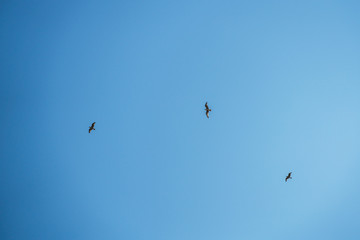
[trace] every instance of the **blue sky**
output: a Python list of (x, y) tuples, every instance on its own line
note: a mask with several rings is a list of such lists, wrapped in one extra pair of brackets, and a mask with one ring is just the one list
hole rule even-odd
[[(0, 8), (0, 104), (1, 108), (0, 189), (0, 239), (55, 240), (60, 239), (195, 240), (320, 239), (359, 239), (360, 195), (360, 93), (360, 3), (353, 1), (196, 1), (62, 1), (56, 4), (45, 1), (3, 1)], [(206, 100), (213, 110), (208, 120), (203, 110)], [(293, 180), (285, 184), (284, 178), (289, 171), (293, 171)], [(96, 120), (96, 130), (89, 135), (88, 126)]]

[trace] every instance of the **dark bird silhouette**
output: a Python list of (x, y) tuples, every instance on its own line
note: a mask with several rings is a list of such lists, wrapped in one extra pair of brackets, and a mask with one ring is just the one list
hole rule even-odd
[(89, 134), (92, 130), (96, 130), (95, 129), (94, 127), (96, 122), (93, 122), (91, 126), (89, 128)]
[(208, 106), (207, 101), (205, 104), (205, 109), (207, 118), (209, 118), (209, 113), (211, 110)]
[(289, 173), (288, 174), (285, 179), (285, 181), (286, 183), (288, 179), (292, 179), (291, 174), (293, 173), (291, 172)]

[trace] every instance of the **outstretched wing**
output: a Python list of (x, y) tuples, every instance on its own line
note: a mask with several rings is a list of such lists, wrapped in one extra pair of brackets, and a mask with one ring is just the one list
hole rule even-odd
[(96, 122), (93, 122), (91, 128), (94, 128), (94, 126)]
[(89, 128), (89, 133), (90, 133), (92, 129), (91, 128), (90, 126)]
[(206, 110), (210, 109), (209, 108), (207, 103), (206, 101), (205, 106)]
[(207, 118), (209, 118), (209, 111), (207, 109), (206, 114)]

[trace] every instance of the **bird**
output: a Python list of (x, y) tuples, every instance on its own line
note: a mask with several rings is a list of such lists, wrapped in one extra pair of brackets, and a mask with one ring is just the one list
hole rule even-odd
[(96, 130), (95, 129), (94, 127), (96, 122), (93, 122), (91, 126), (89, 128), (89, 134), (92, 130)]
[(209, 113), (211, 110), (208, 106), (207, 101), (205, 104), (205, 109), (207, 118), (209, 118)]
[(288, 174), (285, 179), (285, 181), (286, 183), (288, 179), (292, 179), (291, 174), (293, 173), (291, 172), (289, 173)]

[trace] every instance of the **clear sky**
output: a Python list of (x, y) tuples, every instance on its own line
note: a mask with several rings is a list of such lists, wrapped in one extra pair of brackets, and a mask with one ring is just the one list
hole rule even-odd
[[(360, 239), (360, 16), (360, 1), (288, 1), (224, 1), (220, 0), (150, 1), (47, 1), (4, 1), (0, 5), (0, 104), (1, 108), (0, 185), (0, 239), (5, 240), (196, 240), (337, 239), (356, 240)], [(203, 110), (206, 100), (213, 110), (208, 120)], [(294, 178), (285, 184), (284, 179), (291, 170)], [(89, 134), (88, 127), (96, 121), (95, 131)]]

